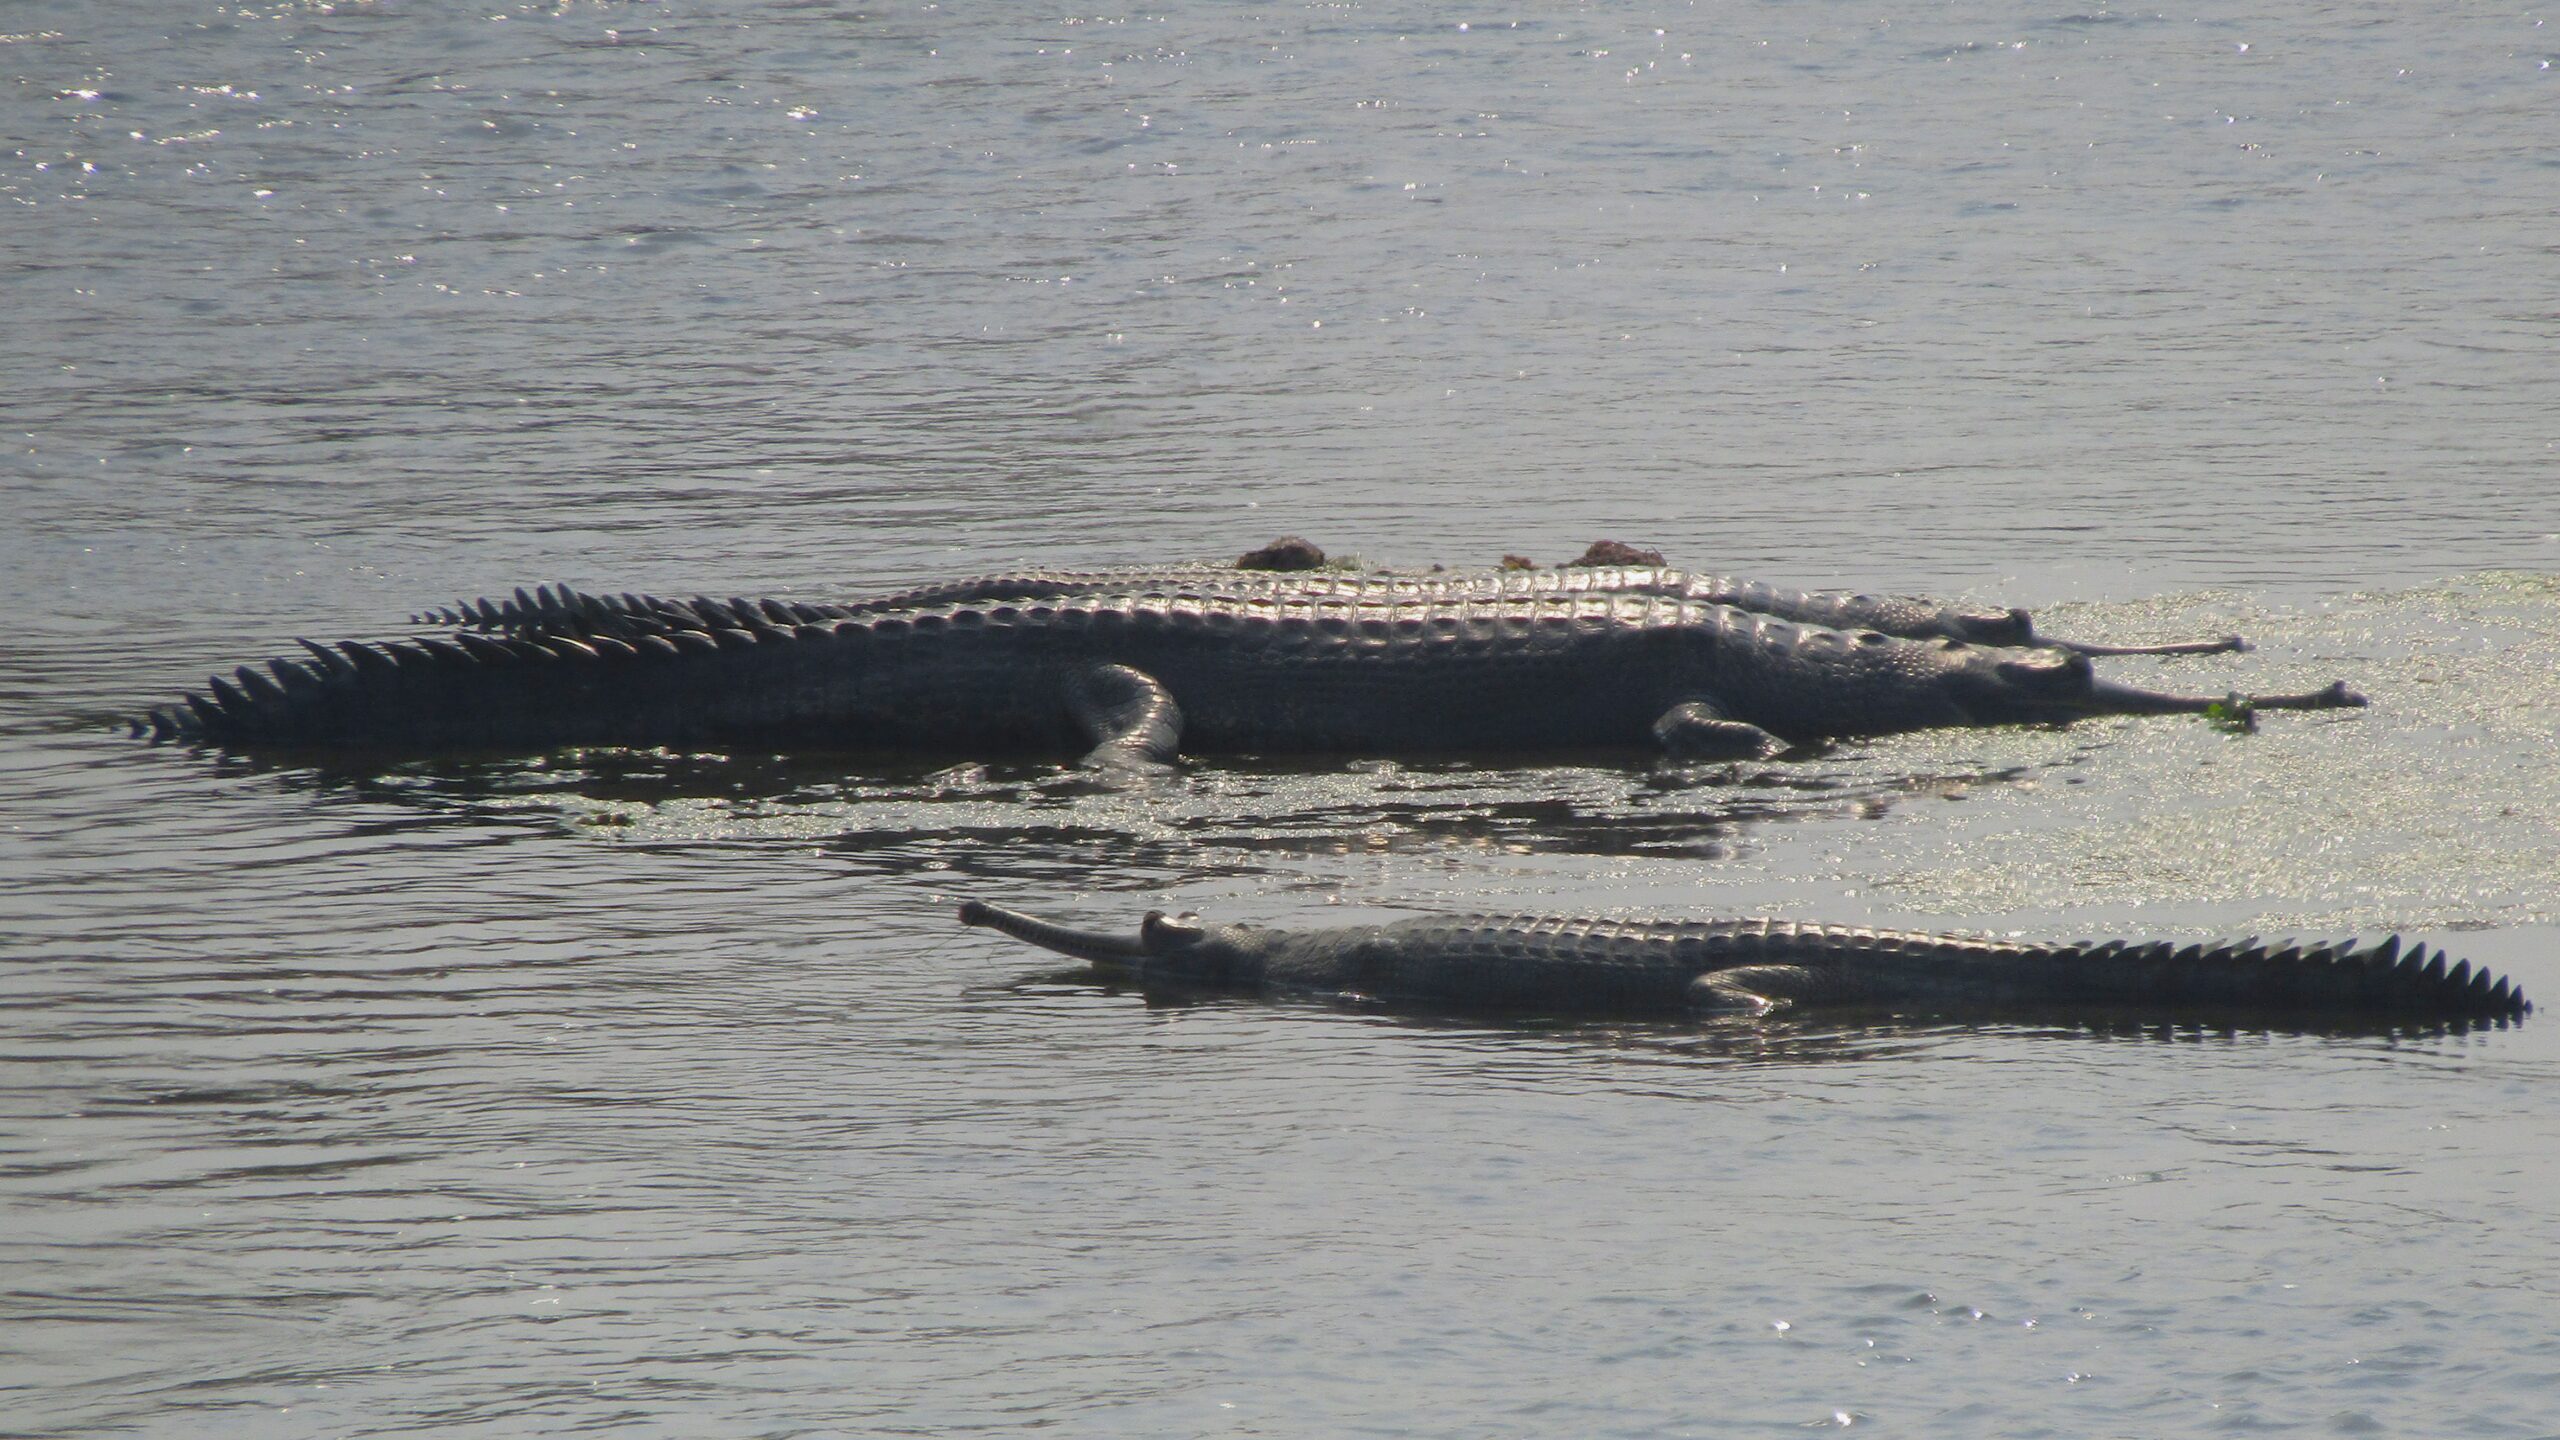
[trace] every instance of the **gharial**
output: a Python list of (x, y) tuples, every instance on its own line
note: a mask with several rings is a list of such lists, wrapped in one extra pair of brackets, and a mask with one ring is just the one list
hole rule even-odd
[[(137, 735), (228, 745), (380, 750), (545, 749), (574, 744), (992, 753), (1086, 752), (1095, 764), (1162, 765), (1181, 753), (1538, 752), (1642, 746), (1699, 758), (1766, 757), (1801, 743), (1946, 726), (2065, 722), (2094, 714), (2202, 713), (2220, 700), (2150, 691), (2097, 678), (2089, 656), (2061, 649), (2011, 649), (1801, 625), (1733, 607), (1656, 596), (1606, 593), (1567, 597), (1399, 599), (1370, 603), (1291, 597), (1072, 595), (1052, 600), (978, 600), (807, 621), (751, 605), (610, 634), (601, 629), (304, 645), (310, 656), (249, 667), (132, 722)], [(2366, 703), (2341, 682), (2311, 693), (2255, 697), (2257, 709), (2327, 709)]]
[(2260, 942), (2026, 942), (1771, 920), (1617, 920), (1528, 916), (1457, 916), (1308, 931), (1204, 923), (1151, 911), (1134, 937), (1075, 928), (973, 900), (958, 909), (962, 923), (996, 930), (1153, 989), (1307, 997), (1419, 1010), (1643, 1017), (1765, 1012), (1790, 1005), (1951, 1014), (1986, 1013), (2083, 1014), (2122, 1019), (2365, 1017), (2405, 1022), (2520, 1018), (2532, 1008), (2512, 982), (2393, 937), (2383, 942), (2269, 946)]
[(717, 626), (752, 612), (779, 623), (807, 623), (958, 604), (1048, 601), (1107, 595), (1179, 596), (1255, 601), (1345, 601), (1357, 604), (1485, 604), (1611, 596), (1651, 596), (1731, 607), (1809, 625), (1919, 639), (1955, 639), (1988, 646), (2053, 646), (2095, 656), (2208, 654), (2248, 649), (2237, 634), (2196, 641), (2115, 645), (2057, 639), (2040, 634), (2026, 609), (1968, 607), (1919, 596), (1786, 588), (1752, 580), (1656, 566), (1588, 566), (1526, 571), (1382, 572), (1308, 571), (1277, 573), (1197, 564), (1086, 570), (1024, 570), (974, 576), (844, 601), (693, 597), (682, 599), (635, 593), (595, 594), (563, 585), (519, 588), (509, 597), (462, 601), (416, 614), (412, 622), (504, 634), (621, 634), (669, 625)]

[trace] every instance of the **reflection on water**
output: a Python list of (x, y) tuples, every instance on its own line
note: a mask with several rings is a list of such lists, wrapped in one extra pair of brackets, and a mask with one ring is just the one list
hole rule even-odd
[[(882, 759), (592, 749), (534, 758), (409, 760), (375, 767), (220, 757), (216, 774), (275, 783), (287, 791), (337, 793), (444, 823), (545, 818), (565, 828), (634, 843), (714, 842), (762, 837), (822, 841), (829, 851), (890, 874), (908, 872), (927, 851), (1002, 854), (1033, 844), (1073, 848), (1125, 839), (1150, 869), (1150, 846), (1201, 856), (1227, 852), (1448, 854), (1454, 850), (1722, 859), (1754, 829), (1822, 816), (1880, 819), (1911, 799), (1961, 797), (1994, 786), (2041, 783), (2045, 768), (2018, 764), (1921, 774), (1900, 773), (1890, 750), (1877, 746), (1856, 757), (1783, 764), (1684, 766), (1622, 760), (1595, 764), (1508, 765), (1475, 761), (1373, 762), (1311, 767), (1194, 761), (1175, 774), (1126, 780), (1068, 766), (1019, 764), (948, 767)], [(2047, 766), (2069, 768), (2086, 757), (2055, 735)]]

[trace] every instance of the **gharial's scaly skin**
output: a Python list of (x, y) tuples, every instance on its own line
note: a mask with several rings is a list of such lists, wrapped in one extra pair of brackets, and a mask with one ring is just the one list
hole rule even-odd
[[(1089, 747), (1096, 762), (1166, 763), (1179, 752), (1483, 752), (1658, 747), (1691, 757), (1771, 756), (1793, 743), (1942, 726), (2062, 722), (2097, 713), (2197, 713), (2218, 702), (2100, 681), (2085, 656), (1810, 628), (1739, 609), (1646, 597), (1383, 603), (1120, 597), (967, 604), (790, 624), (760, 609), (708, 628), (668, 624), (625, 639), (603, 633), (457, 636), (305, 646), (312, 658), (274, 660), (144, 716), (135, 733), (228, 744), (361, 749), (541, 749), (567, 745), (683, 745), (1033, 753)], [(2336, 684), (2319, 693), (2257, 698), (2261, 709), (2361, 706), (2364, 700)]]
[(1269, 572), (1177, 565), (1086, 571), (1025, 571), (973, 577), (843, 602), (701, 597), (684, 600), (641, 594), (597, 595), (562, 585), (517, 590), (511, 598), (461, 602), (414, 615), (413, 622), (506, 634), (620, 633), (667, 624), (721, 624), (720, 616), (753, 610), (794, 624), (969, 603), (1049, 601), (1083, 597), (1156, 595), (1247, 600), (1349, 601), (1366, 605), (1470, 601), (1480, 603), (1569, 599), (1593, 596), (1653, 596), (1737, 608), (1804, 624), (1921, 639), (1946, 638), (1987, 646), (2054, 646), (2092, 655), (2195, 654), (2245, 650), (2241, 637), (2114, 647), (2040, 636), (2024, 609), (1967, 609), (1920, 597), (1790, 589), (1744, 579), (1657, 567), (1578, 567), (1544, 571), (1409, 573)]
[(2434, 1021), (2522, 1017), (2532, 1007), (2509, 981), (2393, 937), (2377, 945), (2238, 942), (2023, 942), (1770, 920), (1638, 921), (1527, 916), (1459, 916), (1300, 932), (1147, 915), (1136, 937), (1077, 929), (973, 900), (959, 908), (962, 923), (994, 929), (1152, 987), (1315, 998), (1419, 1009), (1584, 1015), (1671, 1016), (1818, 1006), (1942, 1013), (2085, 1012), (2127, 1018), (2215, 1013)]

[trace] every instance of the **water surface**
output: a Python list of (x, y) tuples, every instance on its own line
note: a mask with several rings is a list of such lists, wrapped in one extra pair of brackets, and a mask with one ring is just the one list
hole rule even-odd
[[(1749, 914), (2053, 936), (2417, 933), (2558, 998), (2560, 471), (2554, 469), (2552, 35), (2537, 11), (2427, 15), (2369, 4), (2204, 17), (2091, 8), (1741, 6), (1468, 15), (1396, 3), (1041, 18), (955, 5), (708, 4), (16, 6), (0, 23), (0, 567), (0, 933), (0, 1432), (31, 1435), (1784, 1434), (1844, 1424), (1891, 1433), (2544, 1435), (2560, 1366), (2550, 1017), (2459, 1033), (2093, 1033), (2040, 1026), (1477, 1026), (1300, 1005), (1149, 1004), (948, 917), (966, 895), (1120, 924), (1155, 906), (1297, 925), (1446, 909)], [(2211, 692), (2353, 681), (2376, 705), (2230, 735), (2175, 719), (1897, 737), (1777, 765), (1220, 760), (1135, 792), (1047, 763), (896, 767), (646, 752), (318, 768), (131, 744), (108, 721), (297, 636), (388, 635), (424, 606), (529, 582), (826, 598), (974, 569), (1230, 555), (1289, 530), (1383, 563), (1557, 561), (1612, 535), (1708, 570), (2033, 604), (2053, 632), (2121, 640), (2246, 631), (2250, 657), (2104, 662), (2107, 674)]]

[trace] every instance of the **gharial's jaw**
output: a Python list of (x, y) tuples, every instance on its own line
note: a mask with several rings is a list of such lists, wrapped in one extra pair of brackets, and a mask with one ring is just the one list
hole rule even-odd
[[(972, 899), (959, 906), (958, 919), (965, 925), (993, 928), (1031, 944), (1108, 968), (1137, 970), (1151, 953), (1143, 926), (1141, 936), (1133, 938), (1070, 927)], [(1149, 915), (1150, 925), (1159, 917)]]
[(2087, 655), (2061, 650), (2048, 650), (1995, 660), (1984, 677), (1984, 693), (1969, 708), (1978, 723), (2058, 723), (2104, 715), (2203, 714), (2221, 705), (2259, 709), (2303, 710), (2364, 708), (2370, 701), (2341, 681), (2315, 691), (2288, 694), (2200, 696), (2153, 690), (2097, 677)]

